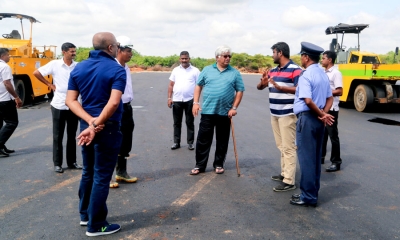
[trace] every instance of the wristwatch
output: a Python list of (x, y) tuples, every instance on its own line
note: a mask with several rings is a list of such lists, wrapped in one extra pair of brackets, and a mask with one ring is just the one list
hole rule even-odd
[(237, 107), (232, 107), (233, 110), (237, 110)]
[(93, 122), (92, 125), (95, 129), (97, 126), (95, 123), (96, 122)]

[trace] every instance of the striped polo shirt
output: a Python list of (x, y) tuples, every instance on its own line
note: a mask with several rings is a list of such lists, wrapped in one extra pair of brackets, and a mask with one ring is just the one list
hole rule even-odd
[[(282, 117), (284, 116), (293, 115), (293, 106), (295, 95), (290, 93), (286, 93), (282, 91), (277, 90), (272, 84), (269, 84), (269, 91), (270, 111), (272, 116)], [(278, 85), (282, 86), (293, 87), (297, 85), (300, 73), (302, 72), (302, 69), (291, 60), (283, 67), (281, 68), (278, 66), (270, 70), (268, 76), (269, 78), (273, 77), (273, 79)]]
[(212, 65), (206, 66), (202, 71), (199, 76), (197, 84), (198, 85), (203, 87), (202, 92), (203, 92), (202, 99), (202, 114), (215, 114), (223, 116), (227, 116), (229, 111), (232, 107), (234, 100), (236, 92), (243, 92), (245, 89), (243, 81), (241, 75), (239, 71), (229, 65), (225, 70), (221, 71), (218, 69), (216, 63)]

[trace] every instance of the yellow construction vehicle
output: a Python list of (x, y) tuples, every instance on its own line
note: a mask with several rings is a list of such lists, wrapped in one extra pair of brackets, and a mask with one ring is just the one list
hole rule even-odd
[[(356, 109), (361, 112), (365, 111), (374, 103), (382, 104), (393, 103), (400, 104), (400, 86), (395, 83), (400, 80), (400, 64), (386, 64), (382, 63), (378, 55), (374, 53), (364, 51), (360, 51), (359, 36), (360, 32), (369, 26), (368, 24), (358, 24), (350, 25), (341, 23), (336, 26), (329, 27), (324, 31), (327, 35), (332, 34), (336, 34), (336, 38), (332, 39), (329, 50), (337, 52), (337, 58), (336, 62), (339, 70), (343, 76), (343, 93), (339, 100), (342, 102), (353, 102)], [(354, 48), (348, 48), (346, 51), (343, 45), (343, 38), (345, 34), (357, 34), (358, 38), (358, 46)], [(341, 44), (338, 40), (339, 37), (338, 34), (342, 34)], [(398, 47), (395, 51), (398, 52)]]
[[(56, 46), (52, 45), (48, 46), (32, 46), (32, 31), (33, 23), (41, 23), (33, 17), (21, 14), (7, 13), (0, 13), (0, 20), (7, 18), (15, 18), (20, 20), (21, 26), (21, 33), (17, 30), (13, 30), (9, 33), (2, 34), (2, 38), (0, 38), (0, 48), (5, 48), (9, 49), (10, 56), (10, 60), (8, 63), (12, 70), (14, 80), (15, 88), (24, 105), (31, 103), (32, 99), (44, 98), (46, 94), (52, 95), (51, 89), (36, 79), (33, 75), (34, 70), (46, 64), (55, 58)], [(29, 39), (25, 39), (23, 23), (23, 19), (26, 19), (30, 21), (30, 34)], [(52, 76), (47, 76), (49, 82), (52, 82)]]

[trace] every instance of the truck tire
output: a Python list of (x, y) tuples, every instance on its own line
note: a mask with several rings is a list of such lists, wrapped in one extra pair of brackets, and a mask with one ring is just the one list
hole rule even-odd
[(370, 86), (363, 84), (359, 84), (361, 85), (358, 85), (354, 92), (354, 105), (357, 111), (362, 112), (366, 111), (371, 104), (372, 106), (372, 104), (374, 100), (374, 94)]
[[(28, 102), (27, 95), (27, 90), (23, 81), (19, 79), (15, 79), (17, 80), (14, 80), (15, 90), (22, 102), (22, 105), (24, 105)], [(29, 99), (29, 96), (28, 97)]]

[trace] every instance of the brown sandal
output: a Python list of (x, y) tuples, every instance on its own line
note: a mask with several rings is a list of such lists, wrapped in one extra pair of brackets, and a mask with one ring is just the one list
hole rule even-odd
[(224, 172), (224, 168), (222, 167), (216, 167), (215, 169), (215, 173), (218, 174), (223, 174)]
[(201, 173), (204, 173), (206, 171), (199, 169), (201, 168), (193, 168), (190, 173), (190, 175), (197, 175)]

